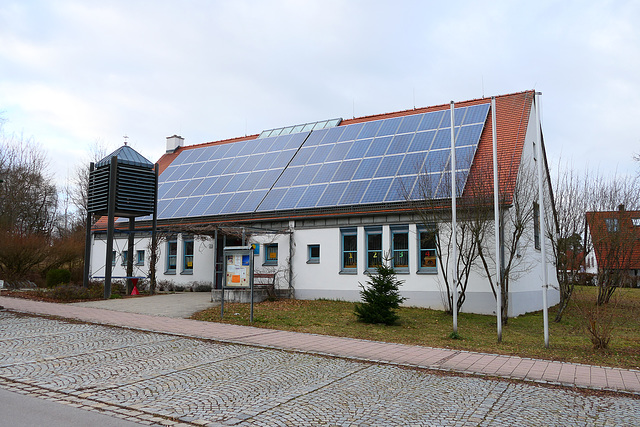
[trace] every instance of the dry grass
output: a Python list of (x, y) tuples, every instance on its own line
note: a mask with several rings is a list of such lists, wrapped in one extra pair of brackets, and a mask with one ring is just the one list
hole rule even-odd
[[(544, 349), (542, 312), (536, 312), (510, 319), (508, 324), (503, 328), (503, 343), (497, 344), (495, 317), (462, 313), (458, 317), (458, 331), (461, 339), (452, 339), (448, 337), (452, 330), (452, 318), (444, 312), (412, 307), (404, 307), (399, 310), (400, 321), (395, 326), (373, 325), (358, 322), (353, 312), (354, 303), (326, 300), (284, 300), (260, 303), (254, 306), (254, 326), (268, 328), (409, 344), (474, 351), (624, 368), (640, 369), (640, 289), (618, 289), (618, 304), (611, 309), (615, 311), (615, 322), (612, 332), (612, 337), (607, 350), (594, 350), (576, 304), (589, 305), (595, 302), (596, 288), (583, 288), (576, 291), (574, 303), (567, 310), (561, 323), (552, 323), (556, 309), (550, 309), (550, 349)], [(249, 304), (225, 304), (225, 323), (249, 325)], [(221, 317), (218, 307), (195, 314), (194, 319), (219, 322)]]

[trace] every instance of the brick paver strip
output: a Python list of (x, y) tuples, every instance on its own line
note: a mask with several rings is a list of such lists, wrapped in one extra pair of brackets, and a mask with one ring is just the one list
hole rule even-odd
[(43, 315), (48, 315), (94, 323), (215, 340), (225, 342), (329, 355), (341, 357), (458, 372), (497, 376), (508, 378), (557, 383), (585, 388), (604, 389), (640, 394), (640, 371), (531, 359), (518, 357), (398, 344), (275, 330), (148, 315), (114, 311), (102, 309), (41, 302), (16, 298), (0, 297), (0, 306), (15, 311)]

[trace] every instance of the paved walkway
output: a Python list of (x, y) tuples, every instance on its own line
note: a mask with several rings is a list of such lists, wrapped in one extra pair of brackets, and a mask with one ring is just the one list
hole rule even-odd
[(223, 342), (295, 351), (305, 353), (327, 355), (344, 358), (396, 365), (529, 381), (573, 387), (601, 390), (609, 390), (640, 395), (640, 371), (524, 358), (518, 357), (407, 345), (266, 329), (252, 327), (203, 322), (193, 320), (126, 312), (118, 312), (108, 309), (62, 304), (46, 303), (0, 296), (0, 306), (19, 312), (56, 316), (88, 322), (197, 338), (209, 339)]
[(211, 307), (218, 306), (219, 302), (211, 302), (211, 294), (208, 292), (182, 292), (184, 293), (163, 294), (144, 297), (116, 299), (102, 300), (74, 303), (68, 304), (73, 306), (99, 308), (117, 311), (178, 318), (188, 318), (193, 314)]

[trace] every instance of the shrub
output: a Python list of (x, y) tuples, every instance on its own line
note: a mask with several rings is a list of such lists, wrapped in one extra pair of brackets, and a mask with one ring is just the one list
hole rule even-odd
[(57, 301), (64, 302), (83, 300), (91, 299), (91, 295), (89, 289), (79, 286), (63, 284), (55, 287), (49, 294), (49, 296)]
[(399, 319), (395, 311), (405, 299), (399, 295), (399, 286), (403, 283), (396, 278), (396, 274), (393, 268), (384, 264), (376, 268), (376, 274), (371, 274), (367, 273), (370, 279), (367, 283), (368, 287), (359, 284), (362, 289), (360, 293), (363, 302), (355, 304), (355, 313), (359, 320), (366, 323), (370, 323), (392, 325)]
[(210, 292), (212, 288), (211, 283), (209, 282), (201, 282), (195, 281), (191, 284), (193, 284), (192, 290), (195, 292)]
[(609, 303), (598, 305), (597, 302), (584, 297), (576, 298), (574, 302), (579, 318), (582, 327), (593, 345), (593, 349), (607, 349), (609, 345), (616, 323), (616, 308), (619, 300), (616, 297), (612, 298)]
[(71, 274), (69, 270), (63, 269), (52, 269), (47, 272), (46, 277), (46, 283), (47, 287), (52, 288), (58, 285), (63, 284), (69, 284), (71, 279)]
[(156, 289), (159, 291), (173, 291), (174, 286), (174, 282), (171, 280), (157, 280), (156, 285)]

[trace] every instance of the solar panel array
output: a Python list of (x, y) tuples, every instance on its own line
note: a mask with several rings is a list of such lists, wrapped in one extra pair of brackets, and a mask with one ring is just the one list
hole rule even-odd
[[(450, 110), (444, 110), (323, 129), (198, 148), (183, 151), (161, 175), (159, 181), (158, 218), (176, 218), (370, 204), (404, 201), (407, 196), (418, 199), (418, 176), (426, 174), (432, 198), (450, 197), (450, 134)], [(489, 104), (455, 108), (456, 162), (456, 178), (462, 185), (466, 180), (489, 109)]]
[(278, 136), (301, 132), (305, 132), (322, 129), (334, 127), (339, 125), (342, 120), (340, 117), (336, 119), (332, 119), (314, 122), (279, 128), (272, 129), (263, 131), (258, 137), (259, 138), (273, 137)]

